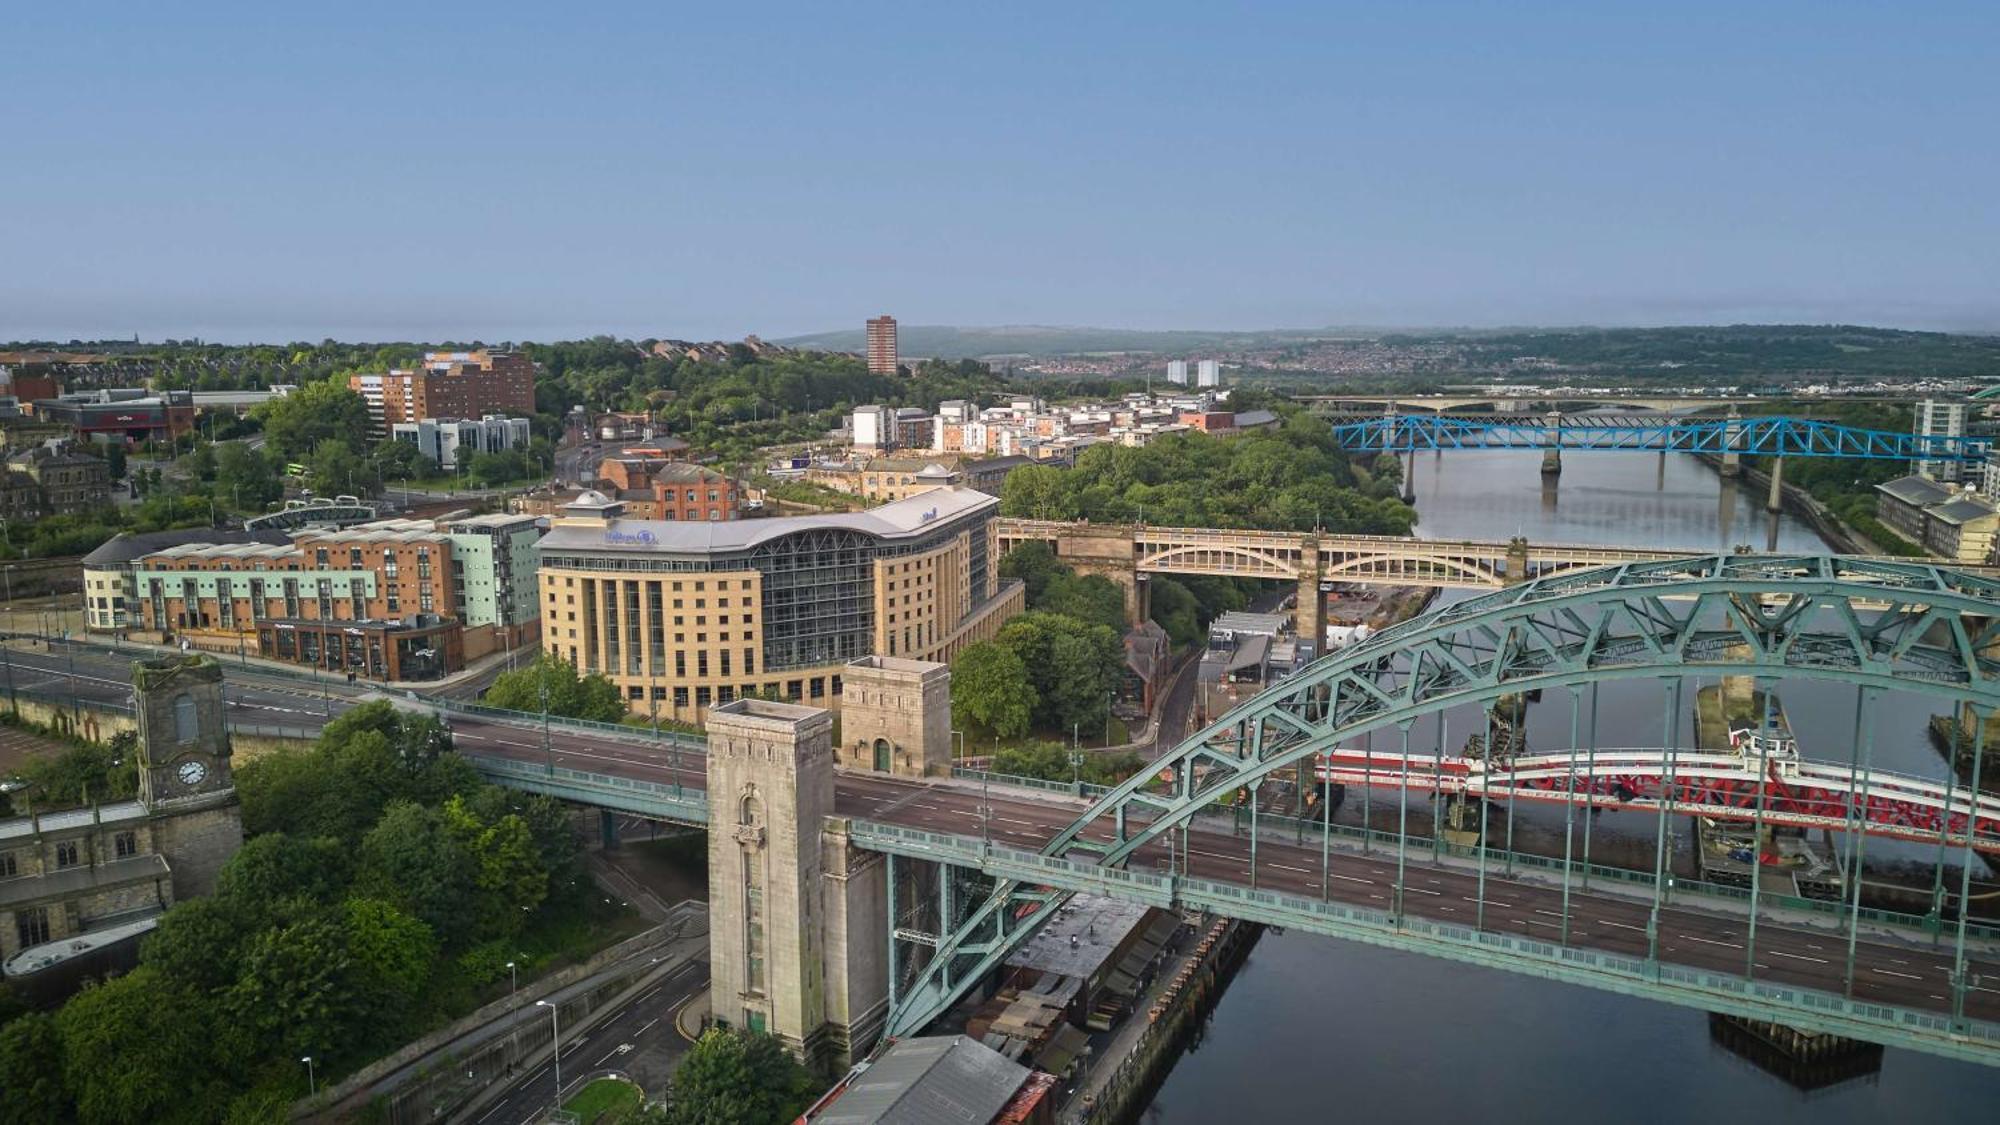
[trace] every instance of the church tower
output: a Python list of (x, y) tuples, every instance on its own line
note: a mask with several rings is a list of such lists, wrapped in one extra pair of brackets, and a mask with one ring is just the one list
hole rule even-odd
[(212, 658), (196, 654), (134, 662), (134, 681), (139, 744), (138, 796), (152, 817), (155, 846), (171, 865), (176, 900), (212, 893), (220, 868), (242, 843), (241, 812), (233, 781), (221, 667)]

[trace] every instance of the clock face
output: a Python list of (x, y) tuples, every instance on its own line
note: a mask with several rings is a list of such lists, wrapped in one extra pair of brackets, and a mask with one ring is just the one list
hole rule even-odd
[(189, 760), (181, 763), (178, 767), (176, 773), (179, 781), (185, 786), (191, 788), (200, 785), (207, 775), (207, 768), (201, 761)]

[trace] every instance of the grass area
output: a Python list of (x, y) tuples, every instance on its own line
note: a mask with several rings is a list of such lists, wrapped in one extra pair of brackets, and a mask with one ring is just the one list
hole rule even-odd
[(576, 1115), (580, 1125), (606, 1125), (623, 1120), (640, 1108), (643, 1102), (643, 1093), (637, 1085), (626, 1080), (613, 1078), (600, 1078), (591, 1081), (565, 1103), (562, 1109)]

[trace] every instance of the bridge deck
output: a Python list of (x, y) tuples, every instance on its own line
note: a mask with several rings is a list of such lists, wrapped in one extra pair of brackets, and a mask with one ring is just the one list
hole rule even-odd
[[(1078, 817), (1082, 803), (1040, 792), (996, 788), (990, 793), (990, 839), (1011, 850), (983, 864), (990, 873), (1027, 875), (1052, 885), (1111, 890), (1133, 895), (1206, 896), (1201, 904), (1263, 920), (1283, 906), (1292, 925), (1312, 925), (1308, 912), (1323, 917), (1323, 931), (1371, 941), (1359, 922), (1392, 909), (1398, 864), (1393, 851), (1365, 855), (1317, 844), (1260, 836), (1253, 878), (1249, 838), (1205, 827), (1190, 832), (1185, 856), (1171, 859), (1166, 843), (1148, 844), (1122, 873), (1033, 854)], [(676, 763), (654, 748), (587, 732), (553, 731), (546, 761), (539, 732), (481, 716), (457, 716), (452, 724), (462, 747), (492, 780), (537, 789), (536, 767), (563, 771), (568, 796), (612, 807), (657, 816), (694, 820), (705, 760), (684, 752)], [(1520, 942), (1523, 950), (1628, 961), (1648, 956), (1650, 901), (1601, 886), (1571, 893), (1570, 954), (1555, 945), (1561, 926), (1562, 890), (1545, 879), (1509, 878), (1492, 870), (1485, 879), (1483, 934), (1470, 934), (1470, 947)], [(836, 783), (837, 814), (882, 827), (880, 846), (932, 859), (979, 849), (966, 826), (980, 824), (981, 793), (964, 787), (842, 772)], [(1911, 1019), (1935, 1021), (1949, 1015), (1952, 967), (1949, 949), (1864, 924), (1856, 942), (1853, 1000), (1905, 1009)], [(1811, 1003), (1841, 1005), (1846, 935), (1830, 920), (1822, 926), (1766, 917), (1758, 923), (1756, 989), (1801, 989), (1828, 996)], [(1680, 900), (1659, 915), (1659, 963), (1689, 976), (1710, 1000), (1732, 979), (1743, 984), (1743, 917)], [(1466, 930), (1480, 913), (1477, 878), (1456, 866), (1432, 866), (1413, 848), (1401, 931), (1428, 926), (1445, 937)], [(1968, 993), (1966, 1013), (1981, 1039), (1965, 1055), (2000, 1063), (2000, 1011), (2000, 956), (1982, 950), (1967, 966), (1983, 982)], [(1487, 963), (1539, 973), (1497, 954)], [(1034, 865), (1033, 873), (1009, 871), (1003, 858)], [(1172, 868), (1183, 889), (1155, 874)], [(1650, 994), (1689, 1004), (1669, 989)]]

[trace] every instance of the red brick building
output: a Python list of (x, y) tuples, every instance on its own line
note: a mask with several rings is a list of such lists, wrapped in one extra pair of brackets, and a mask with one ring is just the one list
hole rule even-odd
[(184, 544), (147, 555), (135, 564), (136, 631), (221, 654), (246, 653), (376, 679), (432, 679), (464, 667), (463, 628), (455, 613), (452, 539), (427, 521), (390, 520), (340, 530), (300, 532), (291, 543)]
[(724, 521), (740, 518), (741, 484), (725, 475), (698, 465), (661, 459), (621, 457), (605, 459), (599, 466), (599, 478), (592, 489), (555, 490), (521, 497), (514, 502), (515, 512), (553, 517), (585, 491), (600, 491), (623, 503), (630, 519)]
[(383, 428), (430, 419), (477, 419), (488, 415), (529, 416), (535, 412), (534, 381), (535, 363), (523, 354), (482, 350), (466, 352), (427, 352), (419, 369), (350, 376), (350, 388), (367, 399), (376, 424)]

